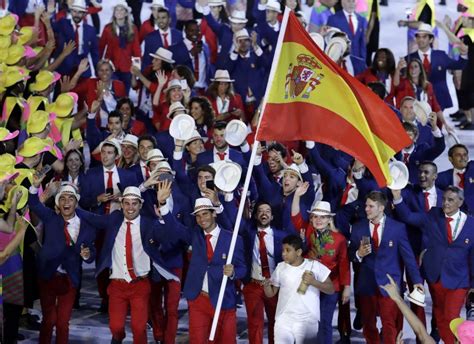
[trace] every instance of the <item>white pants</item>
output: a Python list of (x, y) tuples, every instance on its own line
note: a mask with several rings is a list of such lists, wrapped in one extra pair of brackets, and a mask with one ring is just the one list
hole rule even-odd
[(275, 322), (274, 333), (274, 338), (275, 344), (298, 344), (315, 343), (318, 331), (318, 322), (310, 321), (296, 321), (293, 319), (282, 316), (277, 318)]

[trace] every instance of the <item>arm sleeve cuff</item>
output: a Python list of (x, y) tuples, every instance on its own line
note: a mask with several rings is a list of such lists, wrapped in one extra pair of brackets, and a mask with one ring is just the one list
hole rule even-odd
[(246, 142), (248, 141), (244, 141), (244, 143), (240, 146), (241, 150), (243, 153), (247, 153), (250, 149), (250, 147), (248, 143)]
[(38, 192), (38, 188), (34, 187), (36, 186), (31, 185), (29, 188), (29, 193), (33, 194), (37, 194)]
[(234, 198), (234, 194), (231, 192), (227, 193), (225, 193), (224, 198), (225, 202), (231, 202)]
[(144, 183), (141, 183), (139, 186), (140, 193), (141, 191), (142, 193), (146, 191), (147, 189), (144, 185)]
[(359, 256), (357, 252), (356, 251), (355, 257), (356, 255), (356, 259), (360, 262), (362, 262), (362, 258)]
[(183, 152), (181, 151), (177, 152), (179, 151), (174, 151), (173, 154), (173, 159), (176, 160), (182, 160), (183, 156)]
[(216, 213), (219, 214), (223, 213), (224, 209), (223, 205), (221, 203), (217, 209), (216, 208)]
[(95, 113), (88, 113), (88, 114), (87, 118), (90, 119), (95, 119), (96, 115)]
[(233, 50), (230, 54), (230, 59), (234, 61), (237, 60), (238, 56)]
[(261, 164), (262, 160), (262, 156), (256, 155), (255, 158), (254, 162), (254, 166), (259, 166)]
[(265, 11), (266, 9), (266, 5), (264, 4), (259, 3), (258, 6), (258, 10), (261, 11)]
[(166, 215), (171, 212), (170, 211), (170, 210), (168, 206), (168, 203), (164, 204), (166, 205), (160, 206), (160, 208), (159, 208), (161, 216), (165, 216)]
[(210, 12), (210, 7), (208, 6), (200, 6), (196, 1), (195, 8), (198, 13), (202, 13), (205, 16), (209, 14)]
[(441, 138), (443, 135), (441, 131), (437, 126), (436, 129), (432, 131), (432, 135), (437, 138)]
[(399, 198), (401, 199), (395, 200), (394, 198), (393, 203), (395, 205), (401, 204), (403, 201), (403, 197)]
[(307, 171), (308, 173), (309, 168), (305, 161), (297, 167), (299, 168), (299, 169), (302, 174), (306, 173)]
[(315, 146), (315, 142), (313, 141), (305, 141), (306, 148), (309, 149), (313, 149)]

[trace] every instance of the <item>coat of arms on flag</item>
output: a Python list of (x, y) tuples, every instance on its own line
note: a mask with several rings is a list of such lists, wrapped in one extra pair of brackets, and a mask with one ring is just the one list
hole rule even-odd
[(299, 54), (297, 57), (297, 65), (289, 64), (288, 71), (285, 83), (285, 99), (298, 97), (303, 92), (302, 98), (309, 98), (310, 93), (314, 90), (316, 86), (320, 84), (320, 80), (324, 78), (324, 74), (318, 72), (317, 70), (322, 68), (321, 64), (312, 56), (305, 54)]

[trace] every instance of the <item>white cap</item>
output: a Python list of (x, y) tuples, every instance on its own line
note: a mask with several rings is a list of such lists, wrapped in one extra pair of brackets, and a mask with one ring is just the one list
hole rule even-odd
[(113, 4), (113, 10), (115, 10), (115, 8), (119, 6), (123, 7), (127, 10), (129, 14), (132, 12), (131, 8), (125, 0), (115, 0)]
[(217, 69), (215, 73), (214, 79), (211, 79), (212, 82), (233, 82), (236, 80), (230, 78), (229, 72), (227, 70)]
[(130, 134), (127, 134), (124, 138), (121, 143), (123, 145), (130, 145), (136, 147), (134, 148), (138, 148), (138, 137), (134, 135)]
[(151, 161), (164, 161), (168, 160), (163, 156), (163, 154), (160, 149), (153, 149), (149, 151), (147, 155), (147, 163)]
[(122, 197), (120, 197), (120, 201), (121, 201), (126, 198), (131, 199), (139, 199), (143, 204), (143, 200), (141, 196), (141, 193), (138, 187), (132, 186), (128, 186), (130, 187), (126, 187), (122, 195)]
[(269, 10), (274, 11), (280, 13), (282, 12), (280, 2), (273, 0), (269, 0), (266, 4), (266, 10)]
[(307, 212), (315, 215), (326, 216), (333, 216), (336, 214), (331, 212), (331, 207), (329, 202), (325, 201), (319, 201), (312, 207), (311, 211), (309, 211)]
[(292, 164), (287, 167), (287, 168), (283, 170), (284, 173), (288, 172), (296, 174), (301, 181), (303, 180), (301, 173), (297, 165), (293, 163)]
[(175, 114), (174, 113), (178, 111), (182, 111), (185, 113), (187, 113), (186, 109), (182, 103), (180, 102), (174, 102), (169, 106), (169, 110), (167, 115), (166, 115), (168, 119), (171, 119), (171, 116)]
[(159, 162), (158, 163), (155, 167), (154, 171), (158, 171), (161, 170), (161, 172), (165, 172), (165, 171), (170, 173), (174, 175), (175, 173), (172, 169), (170, 165), (167, 161), (163, 160)]
[(247, 29), (244, 28), (236, 32), (235, 35), (237, 40), (242, 39), (250, 39), (249, 33), (248, 33)]
[(152, 8), (156, 7), (157, 8), (163, 8), (167, 10), (169, 9), (165, 6), (164, 0), (153, 0), (150, 7)]
[(80, 11), (83, 12), (87, 12), (87, 6), (85, 0), (74, 0), (70, 8), (72, 10)]
[(61, 187), (55, 197), (55, 202), (56, 206), (59, 206), (59, 200), (62, 194), (68, 194), (74, 196), (79, 203), (80, 197), (80, 196), (76, 187), (72, 184), (66, 184), (62, 186)]
[(180, 80), (176, 79), (172, 79), (168, 84), (168, 86), (164, 91), (165, 93), (172, 89), (173, 88), (182, 88), (182, 85)]
[(155, 58), (157, 58), (163, 61), (167, 62), (171, 64), (175, 63), (175, 60), (173, 60), (173, 53), (169, 50), (162, 47), (161, 47), (157, 49), (155, 53), (150, 53), (149, 55)]
[(415, 35), (421, 33), (425, 33), (431, 35), (433, 35), (433, 30), (431, 26), (431, 25), (425, 23), (421, 23), (416, 32)]
[(243, 11), (235, 10), (235, 12), (234, 10), (229, 18), (229, 21), (233, 23), (237, 23), (244, 24), (248, 22), (245, 11)]
[(217, 206), (216, 208), (212, 203), (210, 199), (206, 198), (197, 198), (195, 201), (194, 211), (190, 214), (194, 215), (198, 212), (202, 210), (217, 210)]

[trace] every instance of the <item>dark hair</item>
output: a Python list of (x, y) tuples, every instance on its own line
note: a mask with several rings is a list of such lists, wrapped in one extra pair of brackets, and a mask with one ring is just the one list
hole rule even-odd
[(438, 172), (438, 168), (436, 164), (433, 161), (427, 160), (423, 161), (419, 164), (419, 168), (420, 167), (424, 165), (428, 165), (432, 167), (433, 167), (433, 168), (436, 173)]
[(81, 162), (80, 173), (84, 173), (85, 169), (85, 165), (84, 158), (83, 154), (78, 150), (76, 149), (72, 149), (67, 152), (64, 157), (64, 162), (63, 175), (66, 176), (70, 173), (69, 172), (67, 165), (68, 158), (74, 153), (78, 154), (79, 158)]
[(416, 99), (414, 97), (410, 96), (406, 96), (403, 98), (402, 99), (400, 103), (400, 109), (406, 101), (416, 101)]
[(120, 122), (123, 122), (123, 118), (122, 114), (118, 111), (116, 110), (114, 110), (110, 112), (108, 116), (108, 121), (111, 118), (115, 118), (113, 117), (119, 118)]
[(157, 142), (155, 137), (151, 135), (146, 134), (139, 137), (138, 142), (138, 147), (142, 141), (148, 141), (152, 142), (153, 148), (156, 148), (157, 146)]
[(213, 129), (218, 130), (222, 130), (226, 128), (227, 124), (227, 122), (223, 121), (216, 121), (214, 124)]
[(367, 85), (379, 98), (383, 100), (386, 96), (386, 89), (384, 84), (380, 82), (372, 82)]
[(274, 142), (267, 146), (267, 151), (275, 150), (280, 153), (283, 159), (285, 159), (287, 156), (287, 151), (286, 147), (282, 144), (278, 142)]
[(270, 203), (266, 201), (258, 201), (253, 208), (253, 211), (252, 218), (256, 218), (257, 212), (260, 206), (264, 205), (268, 205), (272, 211), (272, 215), (273, 213), (273, 209)]
[[(418, 82), (417, 86), (423, 87), (421, 88), (425, 91), (429, 83), (427, 76), (422, 63), (420, 59), (416, 58), (412, 58), (408, 63), (407, 69), (408, 68), (409, 70), (410, 65), (413, 63), (417, 63), (419, 67), (420, 71), (419, 79)], [(407, 72), (407, 78), (411, 81), (413, 80), (411, 80), (409, 72)]]
[(460, 188), (456, 186), (451, 185), (447, 187), (444, 192), (445, 193), (449, 191), (454, 193), (462, 200), (464, 200), (464, 191)]
[[(218, 91), (217, 91), (219, 83), (221, 82), (217, 81), (212, 81), (208, 88), (207, 93), (209, 96), (213, 98), (217, 98), (218, 94)], [(226, 96), (233, 97), (235, 94), (234, 88), (232, 82), (228, 82), (229, 86), (226, 92)]]
[(108, 142), (107, 141), (102, 144), (101, 148), (102, 150), (102, 147), (108, 146), (109, 147), (113, 147), (115, 152), (115, 155), (118, 156), (119, 156), (119, 152), (118, 148), (113, 144), (114, 143)]
[(414, 133), (416, 137), (419, 133), (418, 127), (414, 125), (411, 123), (407, 122), (403, 122), (402, 125), (405, 131)]
[(197, 170), (196, 176), (197, 175), (201, 172), (208, 172), (212, 174), (213, 178), (215, 177), (216, 172), (214, 168), (212, 166), (208, 165), (201, 165)]
[(194, 25), (199, 25), (197, 21), (195, 19), (191, 19), (187, 21), (184, 24), (184, 25), (183, 29), (185, 30), (189, 27), (187, 26)]
[(458, 143), (460, 144), (456, 144), (449, 148), (448, 153), (448, 157), (452, 157), (456, 148), (463, 148), (468, 154), (469, 152), (469, 151), (466, 145), (462, 144)]
[(385, 207), (387, 206), (388, 200), (386, 195), (380, 191), (372, 190), (374, 191), (369, 192), (366, 197), (366, 200), (369, 199), (375, 202), (377, 202)]
[(167, 17), (170, 17), (170, 13), (168, 9), (161, 7), (160, 7), (157, 12), (160, 13), (165, 13), (169, 16)]
[(186, 80), (189, 88), (192, 89), (194, 86), (196, 82), (193, 71), (188, 67), (184, 65), (176, 65), (174, 69), (178, 75)]
[(293, 247), (295, 250), (299, 250), (299, 249), (303, 250), (303, 242), (300, 236), (293, 234), (291, 234), (282, 239), (282, 244), (286, 244)]
[(133, 103), (130, 98), (126, 97), (125, 97), (118, 99), (117, 104), (115, 110), (120, 111), (120, 109), (124, 104), (128, 104), (130, 106), (131, 110), (131, 117), (134, 117), (135, 115), (135, 108)]
[(372, 72), (376, 73), (379, 69), (377, 63), (377, 58), (378, 54), (383, 53), (385, 53), (387, 58), (386, 65), (386, 72), (391, 75), (395, 72), (396, 64), (394, 56), (391, 50), (386, 48), (381, 48), (377, 50), (375, 54), (370, 68), (371, 68)]
[(215, 115), (214, 111), (210, 102), (207, 98), (201, 96), (197, 96), (190, 99), (188, 106), (189, 110), (191, 110), (191, 107), (192, 103), (198, 103), (200, 106), (203, 112), (203, 118), (204, 116), (203, 124), (207, 126), (208, 128), (212, 127), (215, 116)]

